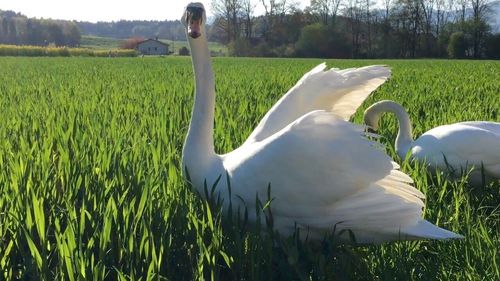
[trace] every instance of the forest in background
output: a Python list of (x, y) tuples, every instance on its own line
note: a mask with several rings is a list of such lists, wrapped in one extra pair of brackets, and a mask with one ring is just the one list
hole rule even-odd
[[(225, 42), (233, 55), (252, 56), (332, 57), (339, 58), (420, 58), (424, 57), (479, 58), (500, 58), (500, 35), (496, 29), (490, 25), (492, 16), (500, 16), (500, 1), (482, 0), (381, 0), (377, 3), (370, 0), (311, 0), (309, 5), (303, 11), (297, 9), (293, 0), (213, 0), (212, 5), (215, 15), (213, 39)], [(264, 15), (254, 16), (257, 6), (264, 9)]]
[[(500, 58), (500, 34), (497, 27), (491, 25), (491, 17), (500, 14), (500, 1), (480, 0), (383, 0), (377, 5), (371, 0), (311, 0), (310, 5), (303, 10), (297, 9), (296, 3), (290, 0), (212, 0), (211, 5), (215, 15), (208, 25), (209, 41), (227, 44), (231, 56), (306, 57), (358, 58), (491, 58), (496, 59)], [(44, 19), (33, 19), (11, 11), (0, 11), (0, 44), (32, 45), (79, 46), (81, 41), (81, 35), (89, 35), (122, 39), (133, 38), (155, 38), (174, 40), (185, 40), (184, 27), (180, 21), (132, 21), (124, 20), (113, 22), (85, 22)], [(257, 8), (265, 12), (256, 15)]]
[(46, 46), (50, 45), (75, 47), (80, 44), (81, 36), (80, 29), (75, 22), (69, 21), (46, 19), (41, 19), (29, 18), (22, 14), (11, 11), (4, 11), (0, 10), (0, 44), (23, 45)]

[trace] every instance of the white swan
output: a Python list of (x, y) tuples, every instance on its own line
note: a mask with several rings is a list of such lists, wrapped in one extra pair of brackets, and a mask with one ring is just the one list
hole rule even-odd
[[(187, 170), (192, 186), (204, 195), (204, 186), (210, 187), (222, 176), (216, 187), (216, 192), (224, 201), (225, 209), (231, 199), (234, 208), (243, 207), (248, 208), (249, 219), (255, 221), (256, 195), (264, 203), (267, 199), (267, 191), (270, 184), (273, 200), (270, 206), (273, 216), (275, 229), (284, 236), (293, 233), (295, 224), (311, 239), (320, 239), (333, 230), (351, 229), (357, 242), (363, 243), (426, 238), (457, 238), (461, 236), (435, 226), (421, 218), (424, 195), (409, 184), (413, 181), (405, 174), (397, 170), (397, 165), (372, 142), (366, 138), (363, 127), (344, 121), (365, 98), (388, 77), (389, 72), (385, 67), (378, 66), (340, 71), (323, 71), (324, 65), (319, 66), (308, 73), (268, 112), (256, 129), (242, 146), (225, 155), (218, 155), (214, 152), (213, 131), (215, 96), (214, 76), (212, 71), (204, 23), (206, 19), (203, 4), (192, 3), (187, 6), (183, 21), (186, 25), (189, 45), (191, 49), (196, 88), (194, 106), (188, 132), (183, 149), (182, 161), (183, 169)], [(229, 177), (232, 189), (229, 193), (225, 177)], [(333, 110), (337, 115), (317, 108)], [(305, 90), (313, 90), (309, 95)]]
[(483, 180), (481, 169), (482, 166), (487, 181), (496, 178), (500, 178), (500, 123), (480, 121), (463, 122), (440, 126), (429, 130), (414, 141), (412, 137), (412, 128), (408, 113), (401, 105), (392, 101), (384, 100), (371, 105), (364, 113), (364, 119), (366, 124), (376, 130), (378, 126), (378, 121), (384, 112), (390, 112), (396, 115), (399, 123), (399, 128), (395, 144), (396, 153), (404, 160), (409, 151), (411, 158), (424, 162), (433, 170), (437, 168), (444, 169), (450, 168), (456, 172), (467, 172), (473, 169), (469, 176), (469, 183), (476, 185), (482, 184)]

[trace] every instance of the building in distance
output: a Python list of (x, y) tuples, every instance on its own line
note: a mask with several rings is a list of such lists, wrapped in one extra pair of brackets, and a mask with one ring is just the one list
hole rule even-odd
[(147, 39), (143, 41), (138, 43), (136, 48), (141, 54), (146, 55), (166, 55), (170, 52), (169, 51), (168, 49), (169, 45), (160, 41), (156, 38), (157, 39)]

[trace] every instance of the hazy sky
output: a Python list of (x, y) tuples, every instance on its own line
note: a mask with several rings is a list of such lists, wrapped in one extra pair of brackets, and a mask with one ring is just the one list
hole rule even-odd
[[(0, 0), (0, 10), (12, 10), (16, 12), (20, 12), (30, 17), (59, 19), (87, 21), (114, 21), (122, 19), (161, 20), (169, 19), (170, 20), (180, 19), (184, 8), (186, 4), (194, 1), (186, 0), (101, 0), (4, 0)], [(310, 0), (296, 0), (302, 8), (309, 4)], [(204, 3), (209, 13), (211, 0), (199, 1)], [(261, 5), (259, 0), (253, 0), (259, 10), (262, 10)]]

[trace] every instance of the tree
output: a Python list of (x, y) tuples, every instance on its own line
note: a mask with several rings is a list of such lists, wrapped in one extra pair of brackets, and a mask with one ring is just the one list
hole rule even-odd
[(493, 34), (495, 35), (490, 35), (486, 38), (485, 43), (485, 53), (487, 58), (494, 59), (500, 59), (500, 34)]
[(251, 0), (243, 0), (242, 5), (242, 10), (241, 8), (242, 14), (243, 22), (245, 38), (249, 39), (252, 37), (253, 25), (254, 24), (253, 15), (255, 7)]
[(0, 31), (0, 44), (3, 44), (7, 42), (7, 41), (8, 23), (6, 18), (1, 18)]
[(319, 23), (315, 23), (307, 26), (302, 29), (301, 34), (297, 43), (296, 44), (297, 50), (302, 56), (309, 57), (328, 57), (329, 53), (328, 54), (330, 42), (329, 43), (330, 37), (325, 35), (329, 33), (328, 32), (327, 26), (323, 24)]
[(463, 32), (454, 32), (450, 37), (450, 38), (447, 50), (448, 50), (448, 54), (450, 58), (465, 58), (466, 54), (467, 44), (465, 36)]
[(279, 34), (283, 29), (284, 18), (285, 18), (287, 11), (290, 7), (290, 3), (285, 0), (259, 0), (264, 8), (265, 12), (263, 19), (263, 26), (262, 30), (264, 39), (269, 43), (273, 45), (278, 45), (282, 43), (282, 40), (278, 39), (280, 38)]
[(350, 27), (351, 47), (351, 58), (358, 58), (361, 53), (361, 45), (362, 23), (363, 11), (360, 4), (361, 4), (360, 0), (350, 0), (347, 3), (346, 9), (344, 13), (347, 18), (348, 26)]
[(71, 47), (75, 47), (79, 45), (81, 40), (81, 35), (80, 31), (77, 26), (74, 22), (67, 22), (63, 27), (63, 33), (66, 39), (66, 45)]
[(296, 44), (297, 51), (300, 56), (309, 57), (330, 57), (343, 58), (348, 57), (349, 49), (346, 45), (347, 40), (340, 32), (336, 32), (332, 26), (327, 26), (320, 23), (316, 23), (304, 27), (301, 32), (299, 39)]
[(485, 21), (485, 17), (488, 11), (488, 5), (491, 0), (469, 0), (472, 7), (472, 11), (473, 29), (472, 33), (473, 56), (478, 59), (481, 55), (481, 47), (484, 43), (484, 39), (488, 31), (488, 27)]
[(221, 30), (225, 33), (226, 37), (226, 43), (236, 40), (239, 36), (240, 30), (240, 24), (239, 17), (242, 13), (242, 0), (212, 0), (212, 7), (214, 15), (219, 19), (216, 23)]
[(65, 38), (63, 32), (62, 27), (56, 23), (52, 21), (51, 20), (48, 24), (48, 28), (47, 29), (49, 38), (48, 42), (53, 43), (57, 46), (64, 46), (65, 44)]
[(368, 52), (368, 57), (371, 57), (372, 55), (372, 23), (371, 8), (371, 4), (372, 4), (370, 0), (366, 0), (364, 1), (365, 7), (365, 16), (366, 16), (365, 20), (367, 31), (367, 43), (368, 47), (367, 54)]
[(7, 42), (10, 44), (17, 44), (17, 29), (15, 23), (15, 21), (11, 19), (11, 20), (8, 21), (7, 36)]
[(318, 15), (320, 19), (321, 22), (326, 25), (334, 23), (341, 0), (311, 0), (310, 8), (311, 12)]

